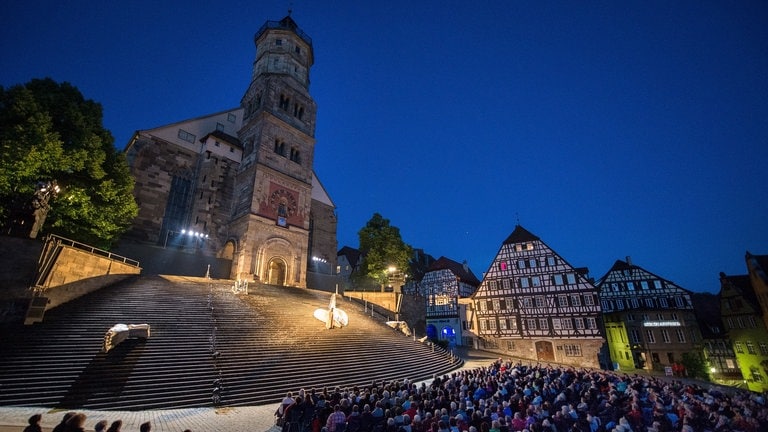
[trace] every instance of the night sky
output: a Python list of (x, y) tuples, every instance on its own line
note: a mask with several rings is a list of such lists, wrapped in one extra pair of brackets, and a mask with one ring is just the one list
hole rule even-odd
[(25, 2), (14, 0), (3, 6), (4, 21), (0, 29), (0, 85), (5, 87), (44, 77), (70, 82), (104, 107), (104, 126), (113, 132), (116, 147), (123, 149), (134, 132), (236, 107), (249, 84), (255, 49), (253, 35), (266, 20), (281, 20), (292, 7), (292, 17), (313, 40), (315, 61), (309, 90), (318, 105), (314, 168), (338, 209), (338, 246), (358, 246), (357, 233), (377, 211), (399, 228), (405, 242), (434, 256), (465, 261), (480, 278), (518, 222), (545, 242), (572, 265), (589, 267), (591, 277), (600, 278), (616, 260), (631, 256), (634, 263), (691, 291), (718, 291), (718, 273), (746, 274), (744, 253), (768, 254), (768, 190), (765, 167), (768, 160), (768, 2), (762, 1), (484, 1), (231, 1)]

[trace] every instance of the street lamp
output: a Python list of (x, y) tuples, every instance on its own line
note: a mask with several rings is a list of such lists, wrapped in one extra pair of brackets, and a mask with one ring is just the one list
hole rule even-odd
[(35, 193), (32, 200), (33, 213), (35, 220), (30, 231), (29, 238), (36, 238), (45, 221), (47, 214), (50, 209), (49, 201), (57, 195), (61, 190), (56, 181), (37, 182), (37, 184)]
[(176, 231), (170, 230), (166, 231), (166, 234), (163, 248), (166, 248), (170, 234), (181, 234), (182, 236), (186, 235), (195, 239), (195, 244), (197, 244), (197, 240), (202, 241), (209, 238), (209, 235), (204, 233), (186, 229), (181, 229), (181, 231)]

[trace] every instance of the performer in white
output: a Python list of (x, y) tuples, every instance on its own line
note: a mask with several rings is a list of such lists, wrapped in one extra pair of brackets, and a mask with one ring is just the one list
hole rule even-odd
[(327, 309), (323, 308), (319, 308), (314, 311), (314, 317), (325, 323), (328, 330), (336, 327), (343, 327), (348, 325), (349, 321), (348, 316), (346, 312), (336, 307), (336, 295), (335, 293), (331, 295), (331, 297), (329, 305)]

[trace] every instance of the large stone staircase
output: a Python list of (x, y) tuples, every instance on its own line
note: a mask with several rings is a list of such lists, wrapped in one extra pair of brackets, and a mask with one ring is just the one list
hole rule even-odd
[[(350, 326), (340, 329), (327, 330), (324, 324), (311, 316), (313, 311), (328, 304), (330, 294), (297, 288), (266, 286), (250, 287), (250, 294), (233, 294), (231, 282), (181, 277), (144, 277), (105, 288), (46, 312), (45, 321), (32, 326), (4, 325), (0, 328), (0, 406), (41, 406), (65, 409), (108, 409), (135, 410), (194, 407), (258, 405), (277, 402), (288, 391), (329, 386), (366, 386), (373, 381), (424, 380), (460, 367), (461, 360), (403, 335), (364, 313), (358, 304), (339, 300), (336, 305), (349, 313)], [(129, 339), (107, 353), (101, 352), (105, 331), (117, 323), (132, 324), (147, 323), (151, 325), (151, 337), (145, 341)]]

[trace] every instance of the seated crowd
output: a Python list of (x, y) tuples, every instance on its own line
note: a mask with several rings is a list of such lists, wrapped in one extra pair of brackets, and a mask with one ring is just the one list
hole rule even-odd
[(768, 408), (762, 395), (736, 390), (726, 392), (663, 378), (545, 365), (528, 366), (499, 361), (487, 367), (463, 370), (434, 379), (431, 383), (391, 382), (373, 383), (369, 386), (344, 389), (299, 390), (297, 396), (289, 393), (279, 406), (275, 414), (283, 432), (567, 432), (573, 431), (594, 432), (606, 431), (631, 432), (768, 431)]

